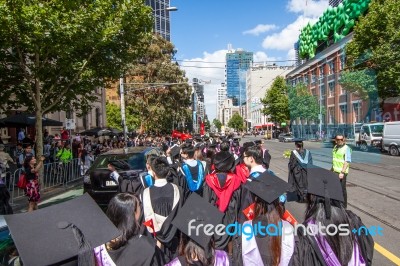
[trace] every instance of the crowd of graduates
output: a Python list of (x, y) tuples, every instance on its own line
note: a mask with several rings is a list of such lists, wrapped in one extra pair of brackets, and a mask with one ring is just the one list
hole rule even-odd
[[(305, 167), (307, 187), (299, 190), (277, 176), (269, 168), (273, 168), (273, 160), (261, 141), (247, 142), (240, 146), (238, 139), (223, 139), (219, 140), (196, 138), (181, 143), (175, 140), (168, 140), (163, 144), (164, 155), (150, 155), (146, 158), (148, 175), (143, 181), (143, 190), (135, 195), (131, 193), (121, 192), (112, 199), (105, 214), (119, 231), (118, 236), (105, 240), (93, 248), (80, 248), (78, 263), (82, 265), (371, 265), (373, 252), (373, 240), (368, 233), (343, 235), (318, 232), (312, 235), (300, 228), (295, 234), (296, 221), (289, 214), (285, 207), (289, 194), (295, 192), (300, 196), (294, 199), (307, 205), (305, 216), (304, 225), (334, 225), (347, 224), (350, 229), (363, 227), (359, 217), (344, 208), (342, 190), (339, 179), (331, 171), (313, 166), (307, 169), (304, 156), (310, 155), (300, 151), (301, 167)], [(240, 228), (273, 225), (282, 233), (270, 234), (255, 234), (251, 237), (247, 234), (241, 234), (228, 225), (241, 225)], [(221, 223), (226, 227), (223, 234), (207, 234), (206, 227), (217, 228)], [(118, 170), (111, 160), (109, 164), (110, 169)], [(289, 164), (289, 170), (294, 168), (294, 157)], [(106, 230), (104, 226), (93, 224), (94, 227), (101, 226), (101, 231)], [(87, 234), (78, 226), (82, 235)], [(65, 255), (61, 258), (65, 260), (69, 257)], [(116, 174), (116, 181), (121, 182)]]

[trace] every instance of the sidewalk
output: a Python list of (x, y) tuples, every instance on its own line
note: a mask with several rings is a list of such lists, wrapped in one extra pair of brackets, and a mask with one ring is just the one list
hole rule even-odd
[[(39, 209), (71, 199), (83, 194), (82, 182), (78, 181), (70, 184), (66, 187), (62, 186), (50, 189), (45, 192), (46, 193), (41, 192), (41, 199), (38, 205)], [(17, 213), (26, 212), (28, 205), (27, 197), (23, 197), (15, 200), (12, 206), (14, 214)]]

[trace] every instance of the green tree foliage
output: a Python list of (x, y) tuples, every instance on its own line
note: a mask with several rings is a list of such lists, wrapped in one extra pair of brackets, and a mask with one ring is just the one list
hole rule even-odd
[(244, 119), (237, 113), (235, 113), (228, 122), (228, 127), (232, 128), (238, 131), (243, 130), (244, 128)]
[(221, 130), (222, 124), (219, 120), (215, 118), (212, 123), (214, 124), (214, 125), (218, 130), (219, 133)]
[(211, 125), (209, 120), (207, 120), (209, 119), (205, 120), (204, 124), (205, 128), (206, 133), (207, 132), (211, 131), (210, 130)]
[[(107, 126), (112, 128), (116, 128), (122, 130), (123, 130), (122, 123), (121, 113), (121, 109), (120, 106), (116, 105), (115, 103), (111, 103), (107, 102), (106, 105), (106, 112)], [(140, 122), (137, 115), (134, 114), (134, 110), (130, 107), (126, 107), (126, 120), (127, 126), (129, 131), (132, 131), (140, 126)]]
[(318, 100), (310, 93), (305, 85), (300, 83), (295, 87), (290, 87), (288, 91), (289, 100), (290, 120), (294, 120), (298, 118), (302, 120), (314, 120), (318, 119), (318, 115), (320, 111)]
[[(96, 87), (103, 87), (107, 80), (115, 79), (120, 76), (128, 62), (137, 59), (151, 34), (146, 32), (152, 28), (151, 8), (146, 6), (142, 0), (99, 0), (95, 1), (61, 0), (46, 1), (36, 0), (27, 1), (13, 0), (0, 0), (0, 106), (5, 109), (12, 109), (22, 106), (36, 113), (36, 132), (37, 136), (42, 136), (42, 116), (47, 113), (59, 110), (68, 110), (67, 106), (72, 105), (76, 111), (80, 110), (84, 113), (89, 109), (92, 101), (97, 96), (94, 92)], [(38, 155), (42, 154), (42, 138), (37, 138)]]
[[(142, 54), (141, 61), (132, 64), (126, 75), (130, 79), (126, 88), (128, 103), (139, 113), (142, 123), (141, 130), (161, 132), (170, 132), (174, 121), (183, 121), (187, 120), (188, 112), (187, 108), (190, 106), (190, 97), (191, 93), (183, 71), (172, 60), (174, 56), (175, 52), (173, 44), (167, 41), (158, 35), (154, 35), (148, 49)], [(130, 81), (133, 84), (129, 85)]]
[[(351, 71), (357, 72), (357, 70), (370, 69), (374, 70), (376, 74), (376, 81), (379, 98), (383, 101), (388, 98), (395, 97), (400, 95), (400, 80), (399, 76), (400, 70), (400, 6), (398, 0), (373, 0), (370, 5), (368, 13), (361, 17), (354, 29), (354, 35), (353, 40), (346, 46), (347, 68)], [(370, 83), (367, 79), (367, 83)]]
[(289, 119), (289, 112), (287, 92), (287, 86), (284, 77), (278, 76), (274, 81), (270, 88), (266, 93), (265, 98), (261, 99), (261, 101), (264, 105), (263, 114), (270, 115), (273, 121), (278, 123), (285, 122)]
[(344, 89), (349, 92), (353, 93), (359, 96), (364, 100), (367, 100), (369, 97), (378, 95), (377, 94), (376, 81), (376, 77), (375, 72), (371, 69), (364, 69), (366, 70), (348, 71), (343, 71), (340, 76), (339, 83), (342, 87)]

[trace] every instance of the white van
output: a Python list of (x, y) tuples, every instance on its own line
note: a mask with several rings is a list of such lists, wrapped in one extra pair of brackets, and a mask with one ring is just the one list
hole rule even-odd
[(398, 156), (400, 153), (400, 121), (395, 121), (397, 122), (386, 122), (384, 126), (382, 141), (382, 146), (384, 150), (388, 151), (389, 154), (393, 156)]

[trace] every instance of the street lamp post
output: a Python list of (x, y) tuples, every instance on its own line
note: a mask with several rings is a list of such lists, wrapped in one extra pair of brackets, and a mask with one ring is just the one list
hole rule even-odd
[(121, 112), (121, 123), (122, 123), (124, 139), (125, 143), (127, 142), (127, 128), (126, 121), (125, 104), (125, 99), (124, 84), (124, 80), (122, 76), (120, 79), (120, 94)]

